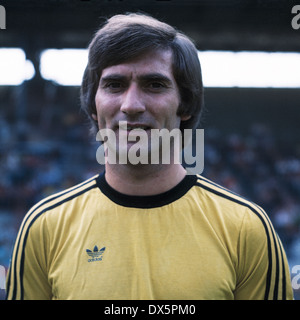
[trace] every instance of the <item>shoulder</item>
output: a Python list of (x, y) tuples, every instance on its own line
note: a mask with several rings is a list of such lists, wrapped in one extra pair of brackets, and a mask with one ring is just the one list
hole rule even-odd
[(81, 183), (57, 193), (56, 193), (45, 198), (32, 207), (25, 216), (22, 223), (20, 230), (26, 230), (32, 226), (38, 220), (42, 221), (43, 220), (38, 218), (45, 217), (48, 213), (52, 212), (57, 211), (63, 206), (67, 205), (71, 202), (75, 200), (80, 199), (81, 196), (86, 194), (93, 189), (97, 187), (97, 183), (96, 178), (99, 176), (97, 175), (86, 180)]
[(221, 210), (224, 214), (228, 213), (231, 218), (235, 217), (245, 224), (250, 227), (251, 224), (255, 226), (259, 226), (268, 229), (271, 225), (270, 219), (264, 210), (260, 206), (246, 198), (200, 175), (197, 175), (197, 181), (195, 186), (199, 188), (199, 192), (202, 194), (202, 198), (207, 205)]
[[(48, 219), (46, 217), (63, 216), (55, 213), (62, 212), (60, 209), (65, 204), (71, 204), (72, 200), (77, 199), (86, 194), (93, 189), (97, 187), (97, 175), (73, 187), (47, 197), (39, 202), (29, 210), (23, 219), (15, 243), (13, 251), (10, 270), (11, 270), (8, 279), (8, 286), (9, 288), (11, 283), (18, 283), (18, 281), (22, 282), (25, 262), (25, 254), (30, 259), (26, 260), (32, 262), (38, 256), (40, 259), (39, 266), (46, 260), (44, 252), (48, 242), (49, 236)], [(23, 295), (23, 288), (21, 284), (21, 298)], [(15, 298), (15, 289), (14, 289), (13, 295)], [(53, 220), (54, 222), (58, 220)]]
[[(201, 176), (196, 176), (198, 177), (196, 185), (201, 193), (202, 198), (206, 198), (205, 203), (209, 203), (208, 208), (215, 208), (220, 218), (218, 221), (222, 221), (226, 226), (235, 224), (235, 228), (229, 230), (230, 235), (232, 230), (236, 230), (238, 235), (236, 249), (237, 247), (238, 261), (237, 265), (238, 275), (238, 280), (241, 286), (245, 279), (250, 279), (250, 271), (259, 270), (256, 274), (260, 274), (259, 281), (264, 284), (264, 299), (284, 299), (292, 295), (290, 288), (288, 272), (288, 266), (286, 256), (280, 240), (267, 214), (260, 206), (249, 200)], [(249, 292), (245, 295), (249, 298)]]

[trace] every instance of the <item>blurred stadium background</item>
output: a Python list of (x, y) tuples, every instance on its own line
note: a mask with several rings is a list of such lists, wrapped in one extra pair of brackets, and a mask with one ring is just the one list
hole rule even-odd
[[(28, 79), (14, 85), (1, 82), (0, 91), (0, 264), (7, 269), (13, 244), (21, 221), (28, 209), (43, 197), (78, 183), (104, 169), (96, 162), (96, 140), (90, 136), (87, 122), (80, 110), (78, 85), (61, 85), (54, 81), (44, 78), (40, 70), (41, 53), (48, 48), (72, 48), (85, 49), (91, 37), (105, 16), (128, 11), (142, 11), (168, 22), (192, 37), (200, 51), (294, 52), (300, 53), (300, 30), (293, 29), (291, 24), (293, 1), (275, 0), (217, 0), (179, 1), (81, 0), (9, 0), (0, 2), (6, 8), (6, 29), (0, 30), (0, 48), (22, 48), (35, 71)], [(262, 206), (268, 213), (285, 247), (291, 268), (300, 264), (300, 138), (300, 85), (287, 86), (251, 85), (216, 86), (212, 85), (206, 86), (205, 95), (206, 109), (201, 127), (205, 129), (205, 159), (203, 175), (246, 197)], [(8, 78), (13, 71), (4, 74), (3, 70), (9, 59), (0, 56), (0, 78)], [(279, 72), (279, 65), (275, 65), (273, 78), (287, 78)], [(211, 70), (207, 67), (203, 73), (204, 84), (206, 75)], [(300, 290), (295, 290), (295, 298), (299, 300)], [(4, 290), (0, 290), (0, 299), (4, 299)], [(289, 73), (291, 78), (295, 76), (293, 69)], [(258, 70), (253, 69), (259, 81)]]

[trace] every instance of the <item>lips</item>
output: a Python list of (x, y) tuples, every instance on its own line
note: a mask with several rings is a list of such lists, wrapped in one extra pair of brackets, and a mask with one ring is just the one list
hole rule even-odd
[(138, 123), (129, 123), (125, 121), (120, 121), (119, 124), (119, 129), (124, 130), (130, 131), (133, 130), (149, 130), (151, 128), (148, 124)]

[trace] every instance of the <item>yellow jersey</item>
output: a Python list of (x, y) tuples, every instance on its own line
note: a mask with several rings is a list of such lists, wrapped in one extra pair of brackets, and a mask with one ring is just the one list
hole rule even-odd
[(199, 175), (188, 175), (176, 186), (165, 193), (149, 196), (131, 196), (119, 193), (108, 185), (103, 173), (69, 189), (48, 197), (36, 204), (25, 216), (17, 237), (7, 279), (7, 299), (59, 299), (146, 300), (157, 299), (161, 300), (236, 299), (293, 299), (288, 263), (281, 243), (267, 215), (260, 207)]

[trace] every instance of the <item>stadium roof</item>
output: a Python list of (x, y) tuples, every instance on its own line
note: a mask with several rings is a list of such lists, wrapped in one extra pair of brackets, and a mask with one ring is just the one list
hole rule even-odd
[(191, 36), (195, 41), (199, 50), (232, 50), (236, 51), (245, 50), (268, 51), (300, 51), (300, 29), (296, 30), (292, 29), (291, 20), (295, 15), (291, 11), (297, 1), (287, 0), (138, 0), (2, 0), (0, 4), (6, 8), (6, 30), (0, 30), (0, 47), (25, 47), (27, 53), (31, 55), (44, 48), (85, 48), (93, 33), (105, 17), (118, 13), (142, 11), (148, 13), (169, 23)]

